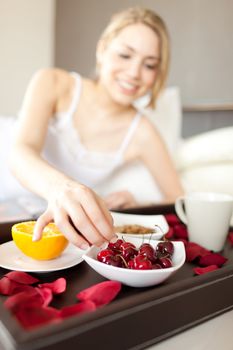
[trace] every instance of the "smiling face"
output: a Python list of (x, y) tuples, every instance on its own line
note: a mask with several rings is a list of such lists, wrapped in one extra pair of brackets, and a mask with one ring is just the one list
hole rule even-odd
[(130, 105), (136, 99), (146, 94), (154, 85), (159, 68), (160, 58), (160, 45), (158, 36), (150, 27), (140, 23), (127, 26), (120, 31), (119, 34), (104, 47), (104, 44), (100, 42), (97, 53), (100, 63), (99, 78), (99, 82), (104, 89), (115, 102), (126, 106)]

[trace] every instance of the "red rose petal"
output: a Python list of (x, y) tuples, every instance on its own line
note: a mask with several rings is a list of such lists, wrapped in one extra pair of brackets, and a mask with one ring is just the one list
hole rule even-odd
[(177, 238), (188, 240), (188, 233), (185, 225), (181, 224), (177, 224), (173, 226), (174, 230), (174, 237)]
[(224, 257), (218, 253), (211, 253), (207, 255), (201, 257), (199, 261), (199, 265), (204, 267), (212, 265), (218, 265), (216, 266), (221, 267), (228, 259)]
[(206, 267), (197, 267), (192, 270), (196, 273), (194, 274), (199, 275), (204, 274), (218, 269), (220, 268), (216, 265), (210, 265)]
[(40, 281), (36, 278), (24, 272), (20, 271), (11, 271), (5, 275), (7, 277), (11, 280), (17, 282), (21, 284), (25, 284), (28, 285), (33, 284), (38, 282)]
[(6, 277), (4, 277), (0, 279), (0, 294), (5, 295), (11, 295), (15, 293), (13, 293), (15, 286), (20, 285), (17, 283), (15, 283)]
[(186, 254), (186, 261), (188, 262), (192, 262), (197, 258), (204, 256), (210, 253), (210, 251), (201, 246), (196, 243), (192, 242), (187, 242), (185, 246)]
[(37, 289), (33, 289), (30, 291), (26, 291), (18, 293), (12, 296), (8, 297), (4, 303), (4, 306), (14, 312), (16, 311), (24, 305), (30, 305), (30, 307), (35, 306), (42, 306), (43, 304), (43, 300), (41, 296), (36, 290)]
[(105, 281), (100, 283), (99, 283), (92, 286), (82, 291), (77, 294), (77, 298), (82, 301), (90, 300), (95, 303), (97, 307), (107, 304), (114, 299), (121, 289), (121, 283), (117, 281)]
[(52, 300), (53, 298), (53, 293), (51, 289), (47, 288), (36, 288), (38, 287), (35, 288), (37, 292), (41, 297), (43, 302), (42, 303), (43, 306), (48, 306)]
[(169, 240), (169, 239), (173, 239), (174, 237), (174, 228), (172, 227), (170, 227), (168, 232), (166, 233), (164, 237)]
[(47, 288), (51, 289), (53, 293), (54, 294), (58, 294), (63, 293), (66, 289), (66, 282), (65, 278), (62, 277), (50, 283), (47, 283), (39, 284), (38, 287)]
[(0, 294), (5, 295), (11, 295), (24, 291), (30, 291), (31, 289), (35, 289), (32, 286), (21, 284), (12, 280), (11, 280), (7, 277), (4, 276), (0, 281)]
[(60, 312), (60, 311), (54, 308), (50, 307), (37, 307), (25, 306), (21, 308), (14, 314), (23, 327), (27, 329), (31, 329), (36, 327), (50, 323), (56, 323), (61, 321)]
[(228, 236), (229, 243), (230, 242), (233, 246), (233, 232), (230, 232)]
[(169, 226), (173, 226), (180, 223), (180, 221), (178, 217), (174, 214), (166, 214), (165, 217), (169, 225)]
[(87, 300), (76, 304), (67, 306), (62, 308), (60, 311), (61, 311), (61, 317), (64, 318), (65, 318), (79, 314), (80, 314), (96, 310), (96, 305), (91, 300)]

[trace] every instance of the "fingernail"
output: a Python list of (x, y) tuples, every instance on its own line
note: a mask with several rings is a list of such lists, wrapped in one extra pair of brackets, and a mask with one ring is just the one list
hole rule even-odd
[(89, 246), (87, 243), (83, 243), (82, 245), (81, 243), (80, 249), (85, 250), (86, 250), (90, 247)]

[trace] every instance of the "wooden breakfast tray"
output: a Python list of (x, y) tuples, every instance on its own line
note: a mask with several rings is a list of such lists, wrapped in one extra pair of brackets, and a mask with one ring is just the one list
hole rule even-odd
[[(233, 249), (227, 242), (223, 254), (229, 261), (220, 269), (204, 275), (193, 277), (192, 264), (186, 264), (174, 275), (163, 284), (148, 288), (134, 288), (123, 286), (122, 290), (116, 299), (108, 305), (94, 312), (79, 316), (72, 317), (58, 324), (49, 325), (26, 332), (3, 306), (4, 297), (0, 296), (0, 350), (64, 350), (67, 346), (68, 350), (79, 349), (96, 349), (107, 350), (142, 349), (226, 311), (233, 308)], [(104, 278), (91, 269), (84, 261), (75, 267), (63, 271), (37, 275), (42, 282), (49, 282), (64, 276), (67, 280), (67, 291), (57, 298), (52, 306), (59, 307), (76, 303), (76, 294), (83, 289), (104, 280)], [(175, 209), (171, 206), (149, 206), (126, 211), (138, 214), (161, 214), (170, 212)], [(10, 231), (12, 223), (0, 224), (0, 243), (11, 240)], [(9, 271), (0, 267), (0, 277)]]

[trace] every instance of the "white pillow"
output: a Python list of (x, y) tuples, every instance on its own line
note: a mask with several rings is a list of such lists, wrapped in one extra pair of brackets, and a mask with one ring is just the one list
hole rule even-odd
[(233, 167), (233, 127), (227, 127), (215, 130), (214, 130), (197, 135), (184, 140), (179, 149), (176, 156), (176, 166), (180, 171), (191, 167), (197, 167), (204, 166), (210, 164), (230, 162)]
[(233, 163), (227, 163), (215, 164), (211, 164), (203, 165), (198, 167), (186, 169), (180, 173), (181, 179), (184, 187), (187, 192), (198, 191), (210, 191), (228, 193), (233, 195)]
[(0, 162), (1, 166), (0, 175), (0, 201), (2, 201), (22, 195), (27, 195), (31, 192), (28, 191), (22, 186), (20, 184), (12, 174), (8, 167), (8, 160), (11, 147), (13, 140), (16, 117), (10, 116), (0, 116)]

